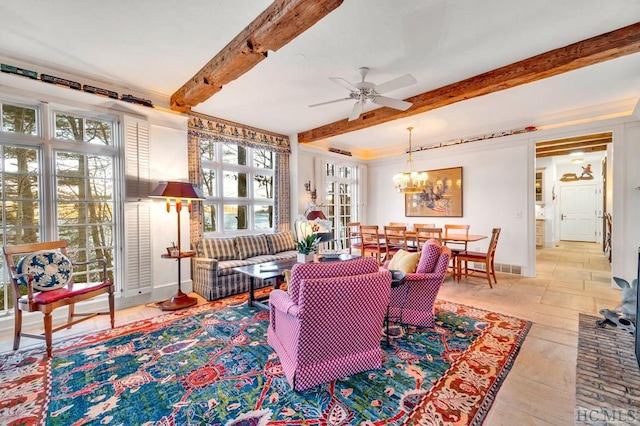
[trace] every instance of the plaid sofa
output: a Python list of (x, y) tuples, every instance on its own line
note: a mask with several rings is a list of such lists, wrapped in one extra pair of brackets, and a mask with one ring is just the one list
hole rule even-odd
[[(245, 292), (249, 290), (249, 276), (233, 271), (233, 267), (244, 266), (278, 260), (296, 259), (295, 241), (293, 233), (288, 231), (269, 234), (239, 236), (232, 238), (204, 238), (196, 244), (196, 255), (193, 259), (193, 290), (210, 301)], [(257, 288), (268, 286), (268, 282), (258, 283)]]

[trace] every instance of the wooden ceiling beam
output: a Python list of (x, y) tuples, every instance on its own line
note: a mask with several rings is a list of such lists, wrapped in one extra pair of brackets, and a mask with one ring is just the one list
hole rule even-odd
[(540, 146), (536, 144), (536, 153), (540, 153), (555, 150), (572, 150), (592, 146), (596, 146), (605, 144), (613, 142), (611, 138), (606, 138), (604, 139), (599, 139), (581, 142), (567, 143), (560, 143), (552, 145)]
[(414, 104), (404, 112), (386, 107), (379, 108), (361, 115), (358, 119), (351, 121), (345, 119), (313, 129), (298, 133), (298, 142), (307, 143), (321, 140), (334, 136), (422, 113), (465, 100), (511, 88), (623, 56), (640, 52), (640, 22), (629, 26), (537, 55), (484, 73), (458, 82), (405, 99)]
[(269, 50), (275, 51), (287, 44), (342, 4), (343, 0), (276, 0), (216, 55), (188, 81), (171, 96), (171, 109), (176, 111), (187, 112), (193, 107), (206, 100), (222, 89), (224, 85), (238, 78), (267, 57)]
[[(536, 158), (540, 158), (547, 157), (562, 155), (569, 155), (573, 150), (556, 150), (554, 151), (550, 151), (542, 153), (536, 153)], [(607, 144), (601, 145), (582, 148), (580, 150), (586, 153), (593, 152), (603, 151), (607, 149)]]
[(571, 137), (569, 138), (557, 139), (549, 141), (537, 142), (536, 145), (537, 147), (542, 146), (555, 145), (564, 143), (568, 143), (580, 141), (588, 142), (589, 141), (603, 139), (612, 139), (612, 134), (610, 131), (601, 133), (586, 135)]

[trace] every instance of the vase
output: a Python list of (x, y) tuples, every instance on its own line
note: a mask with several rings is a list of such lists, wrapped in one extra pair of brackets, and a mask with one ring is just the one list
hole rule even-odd
[(313, 262), (314, 258), (314, 253), (305, 254), (303, 253), (297, 253), (297, 262), (300, 263), (306, 263)]

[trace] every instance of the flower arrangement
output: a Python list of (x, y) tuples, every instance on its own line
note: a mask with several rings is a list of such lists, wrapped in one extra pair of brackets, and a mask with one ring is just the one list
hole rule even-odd
[(299, 238), (296, 245), (298, 253), (305, 254), (309, 254), (316, 251), (319, 243), (321, 239), (317, 234), (313, 233), (300, 238)]
[(321, 238), (317, 233), (319, 226), (312, 221), (310, 221), (303, 216), (300, 216), (296, 221), (296, 237), (297, 241), (296, 246), (298, 253), (305, 254), (309, 254), (316, 251)]

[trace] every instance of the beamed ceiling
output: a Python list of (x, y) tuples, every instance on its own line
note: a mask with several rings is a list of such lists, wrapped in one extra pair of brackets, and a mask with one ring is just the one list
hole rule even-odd
[(607, 150), (607, 144), (612, 142), (612, 132), (606, 132), (600, 133), (573, 137), (540, 142), (536, 143), (536, 158), (540, 158), (554, 156), (560, 156), (581, 153), (589, 153)]
[[(74, 0), (3, 0), (0, 4), (0, 60), (5, 63), (49, 73), (152, 100), (155, 106), (181, 112), (193, 111), (296, 138), (312, 149), (349, 151), (357, 158), (372, 159), (405, 154), (407, 126), (413, 127), (413, 145), (420, 147), (529, 127), (543, 128), (631, 115), (640, 98), (640, 0), (576, 0), (554, 1), (460, 0), (257, 0), (237, 2), (194, 0), (179, 3), (171, 0), (90, 2)], [(309, 105), (347, 97), (349, 92), (329, 79), (334, 76), (357, 83), (359, 67), (371, 68), (366, 81), (377, 84), (411, 73), (418, 82), (384, 94), (414, 103), (406, 112), (368, 103), (358, 120), (346, 121), (355, 101), (350, 99), (309, 109)], [(35, 83), (23, 77), (0, 73), (0, 93), (4, 85), (36, 93), (50, 91), (57, 95), (62, 88)], [(81, 101), (86, 93), (71, 95)]]

